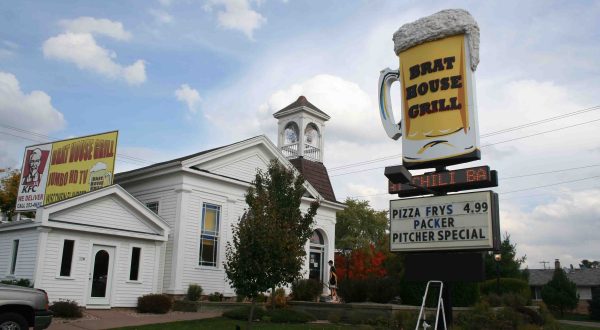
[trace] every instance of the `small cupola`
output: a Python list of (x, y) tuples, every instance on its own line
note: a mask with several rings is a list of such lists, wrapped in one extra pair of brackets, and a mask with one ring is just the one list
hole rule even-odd
[(278, 146), (282, 152), (288, 159), (292, 159), (302, 157), (309, 160), (323, 163), (323, 133), (326, 121), (331, 117), (309, 102), (304, 96), (300, 96), (296, 101), (273, 114), (278, 121)]

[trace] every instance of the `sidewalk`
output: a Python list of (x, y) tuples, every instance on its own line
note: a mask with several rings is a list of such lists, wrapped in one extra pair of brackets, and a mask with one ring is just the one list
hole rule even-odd
[(567, 320), (557, 320), (559, 323), (571, 325), (582, 326), (592, 328), (600, 328), (600, 323), (596, 322), (577, 321)]
[(141, 314), (137, 313), (132, 309), (112, 309), (110, 310), (84, 310), (84, 315), (81, 319), (71, 320), (55, 318), (48, 330), (55, 330), (108, 329), (129, 326), (162, 323), (209, 318), (221, 316), (222, 312), (217, 311), (199, 312), (172, 312), (165, 314)]

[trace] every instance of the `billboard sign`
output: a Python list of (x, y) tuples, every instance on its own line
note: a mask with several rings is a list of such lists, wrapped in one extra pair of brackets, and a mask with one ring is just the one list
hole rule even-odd
[[(390, 138), (395, 139), (402, 137), (402, 152), (403, 164), (407, 169), (429, 168), (457, 164), (480, 159), (478, 123), (475, 99), (474, 72), (478, 62), (478, 50), (479, 32), (477, 24), (469, 13), (463, 10), (446, 10), (402, 26), (394, 35), (395, 51), (399, 58), (399, 70), (384, 69), (381, 73), (379, 83), (379, 112), (384, 127)], [(396, 81), (400, 81), (401, 101), (401, 122), (396, 120), (391, 108), (390, 93), (391, 84)]]
[(452, 250), (491, 250), (498, 246), (499, 242), (498, 200), (496, 194), (490, 191), (485, 191), (442, 196), (411, 198), (390, 201), (390, 250), (406, 252)]
[(105, 133), (26, 147), (23, 164), (21, 181), (18, 192), (16, 210), (19, 211), (34, 210), (38, 207), (69, 198), (110, 185), (113, 181), (118, 131)]

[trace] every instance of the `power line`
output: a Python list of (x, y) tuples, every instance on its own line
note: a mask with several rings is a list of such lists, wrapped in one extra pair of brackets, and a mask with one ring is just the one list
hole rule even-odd
[(581, 114), (592, 111), (600, 109), (600, 105), (568, 113), (553, 117), (551, 117), (537, 121), (532, 122), (509, 128), (504, 129), (489, 133), (481, 135), (482, 138), (491, 136), (508, 132), (528, 127), (533, 126), (552, 121), (556, 120), (561, 119), (575, 115)]
[[(33, 142), (42, 143), (49, 142), (49, 140), (61, 140), (60, 138), (54, 137), (49, 136), (30, 131), (7, 125), (0, 124), (0, 126), (6, 128), (19, 132), (31, 135), (37, 136), (39, 139), (34, 139), (30, 137), (12, 134), (8, 132), (4, 132), (0, 131), (0, 134), (3, 134), (23, 139), (28, 140)], [(116, 153), (121, 159), (117, 158), (118, 161), (122, 161), (127, 163), (134, 164), (133, 162), (149, 164), (153, 164), (154, 162), (131, 156), (120, 153)]]
[[(484, 138), (504, 133), (545, 123), (589, 112), (591, 111), (600, 110), (600, 105), (592, 107), (583, 109), (575, 111), (557, 116), (546, 118), (541, 120), (528, 123), (496, 131), (489, 133), (483, 134), (479, 137)], [(403, 154), (396, 154), (394, 155), (386, 156), (365, 161), (343, 165), (336, 167), (330, 168), (329, 171), (336, 171), (348, 168), (377, 162), (396, 158), (401, 156)], [(496, 144), (504, 143), (509, 141), (503, 141), (504, 142), (494, 143)], [(581, 123), (582, 125), (586, 123)], [(494, 144), (489, 144), (488, 146)]]
[[(567, 126), (555, 129), (536, 133), (525, 136), (520, 137), (483, 145), (479, 148), (484, 148), (499, 144), (515, 141), (540, 135), (570, 128), (587, 124), (595, 122), (600, 121), (600, 118), (589, 121), (572, 125)], [(365, 161), (360, 163), (356, 163), (336, 168), (339, 169), (344, 169), (356, 166), (370, 164), (368, 163), (373, 163), (393, 157), (401, 156), (401, 154), (396, 155), (383, 158), (377, 159), (369, 161)], [(355, 171), (341, 174), (331, 175), (332, 177), (337, 176), (356, 173), (378, 169), (384, 168), (386, 166), (378, 166), (380, 167), (360, 170)]]

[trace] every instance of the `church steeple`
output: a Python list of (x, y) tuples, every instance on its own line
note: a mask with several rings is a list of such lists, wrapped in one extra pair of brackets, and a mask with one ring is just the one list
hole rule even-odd
[(323, 163), (323, 137), (325, 122), (331, 118), (328, 115), (309, 102), (304, 96), (300, 96), (296, 101), (273, 114), (278, 121), (278, 146), (282, 152), (288, 159), (292, 159), (302, 157), (309, 160)]

